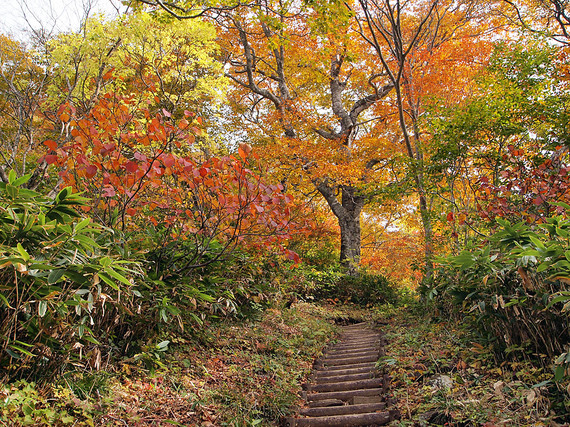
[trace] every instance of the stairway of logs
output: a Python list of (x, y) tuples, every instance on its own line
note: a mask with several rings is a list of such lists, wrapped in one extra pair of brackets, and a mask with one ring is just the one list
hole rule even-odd
[(393, 402), (387, 397), (389, 389), (389, 375), (380, 373), (376, 368), (376, 362), (384, 353), (384, 336), (366, 323), (359, 323), (343, 327), (339, 343), (331, 347), (315, 362), (313, 371), (308, 384), (304, 385), (304, 397), (307, 404), (305, 408), (301, 409), (298, 416), (287, 420), (287, 426), (308, 426), (312, 427), (323, 426), (331, 427), (360, 426), (376, 426), (385, 425), (399, 417), (398, 410), (390, 409)]

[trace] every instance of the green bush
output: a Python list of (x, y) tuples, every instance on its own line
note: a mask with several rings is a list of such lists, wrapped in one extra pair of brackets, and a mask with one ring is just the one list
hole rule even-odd
[(570, 364), (567, 346), (570, 339), (567, 310), (570, 303), (570, 240), (570, 220), (558, 217), (551, 217), (537, 227), (521, 222), (513, 224), (499, 218), (500, 229), (492, 235), (483, 247), (473, 247), (456, 256), (440, 257), (432, 282), (424, 285), (420, 290), (424, 297), (435, 305), (442, 315), (462, 317), (480, 336), (480, 340), (492, 347), (497, 360), (534, 357), (547, 366), (556, 361), (556, 379), (561, 379)]
[(22, 187), (30, 176), (18, 178), (11, 172), (8, 183), (0, 183), (0, 370), (5, 375), (0, 380), (25, 376), (39, 376), (45, 381), (70, 364), (80, 367), (99, 368), (106, 354), (114, 349), (113, 338), (125, 334), (126, 319), (134, 312), (133, 299), (137, 292), (134, 281), (141, 273), (139, 265), (118, 255), (112, 231), (92, 223), (89, 218), (82, 218), (76, 209), (86, 203), (86, 199), (66, 188), (62, 190), (52, 199)]
[[(156, 321), (168, 322), (175, 317), (179, 323), (188, 322), (199, 325), (207, 316), (224, 317), (232, 316), (241, 317), (254, 315), (285, 291), (281, 287), (283, 279), (290, 274), (290, 270), (281, 264), (278, 256), (263, 252), (249, 253), (239, 246), (230, 250), (222, 243), (213, 238), (207, 242), (207, 247), (196, 248), (196, 242), (191, 239), (174, 241), (168, 234), (168, 229), (161, 225), (147, 228), (144, 235), (145, 264), (151, 289), (142, 294), (150, 301), (155, 301), (153, 306), (158, 308)], [(182, 311), (185, 315), (179, 316)]]
[(10, 425), (21, 426), (94, 426), (93, 419), (88, 408), (79, 406), (73, 401), (74, 397), (68, 390), (58, 389), (55, 393), (55, 402), (51, 402), (38, 391), (35, 383), (22, 380), (0, 387), (0, 420), (10, 420)]
[(331, 299), (346, 302), (350, 302), (361, 305), (373, 305), (387, 303), (396, 304), (399, 299), (399, 295), (396, 289), (389, 279), (382, 275), (366, 272), (362, 272), (357, 276), (349, 276), (339, 270), (333, 269), (318, 271), (320, 270), (310, 269), (304, 273), (305, 275), (304, 280), (306, 283), (304, 291), (304, 296), (318, 300)]

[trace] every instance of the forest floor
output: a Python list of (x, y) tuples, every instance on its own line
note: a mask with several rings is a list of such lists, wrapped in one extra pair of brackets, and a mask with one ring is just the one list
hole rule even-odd
[(553, 372), (534, 366), (528, 361), (496, 362), (490, 350), (475, 342), (470, 332), (449, 321), (434, 321), (405, 308), (398, 308), (378, 312), (377, 317), (387, 334), (387, 356), (379, 363), (389, 365), (392, 379), (392, 389), (402, 415), (401, 420), (393, 425), (408, 426), (446, 425), (451, 426), (568, 426), (570, 419), (570, 387), (568, 383), (556, 385), (552, 380)]
[(276, 426), (300, 404), (300, 385), (310, 372), (313, 361), (322, 353), (323, 348), (337, 338), (339, 323), (364, 320), (378, 322), (388, 341), (387, 354), (379, 363), (389, 368), (392, 378), (392, 390), (402, 416), (393, 426), (447, 425), (452, 426), (545, 426), (568, 425), (563, 402), (568, 400), (568, 390), (549, 381), (551, 374), (526, 362), (496, 363), (487, 349), (471, 341), (466, 331), (448, 322), (434, 322), (406, 307), (359, 308), (351, 305), (320, 305), (299, 303), (290, 308), (264, 310), (253, 320), (222, 321), (203, 325), (197, 333), (162, 337), (170, 342), (166, 351), (152, 352), (104, 371), (68, 374), (59, 384), (51, 385), (46, 398), (38, 393), (33, 384), (21, 383), (0, 389), (0, 425), (147, 426)]

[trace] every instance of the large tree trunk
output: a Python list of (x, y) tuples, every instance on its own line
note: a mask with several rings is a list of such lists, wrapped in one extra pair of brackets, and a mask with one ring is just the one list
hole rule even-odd
[(356, 275), (358, 272), (358, 266), (360, 262), (361, 250), (361, 236), (360, 217), (364, 203), (364, 198), (360, 195), (355, 187), (349, 186), (341, 186), (337, 189), (341, 191), (341, 200), (339, 201), (334, 187), (330, 186), (327, 182), (322, 182), (317, 185), (318, 190), (324, 197), (338, 221), (341, 234), (341, 244), (340, 259), (341, 265), (345, 267), (349, 275)]
[(340, 262), (342, 266), (347, 268), (348, 271), (351, 275), (356, 273), (360, 259), (361, 251), (361, 241), (360, 216), (355, 217), (351, 215), (347, 215), (346, 217), (338, 218), (341, 234)]

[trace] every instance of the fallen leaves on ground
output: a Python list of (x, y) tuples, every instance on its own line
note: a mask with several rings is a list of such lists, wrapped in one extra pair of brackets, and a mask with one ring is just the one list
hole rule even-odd
[(423, 316), (402, 308), (381, 312), (378, 318), (384, 325), (388, 340), (387, 355), (379, 362), (389, 370), (392, 378), (391, 388), (403, 418), (392, 424), (400, 426), (425, 426), (432, 425), (463, 426), (568, 426), (568, 412), (560, 403), (570, 401), (568, 393), (562, 385), (556, 385), (552, 380), (553, 374), (535, 366), (528, 360), (495, 362), (489, 349), (471, 340), (472, 336), (457, 325), (449, 321), (434, 322)]

